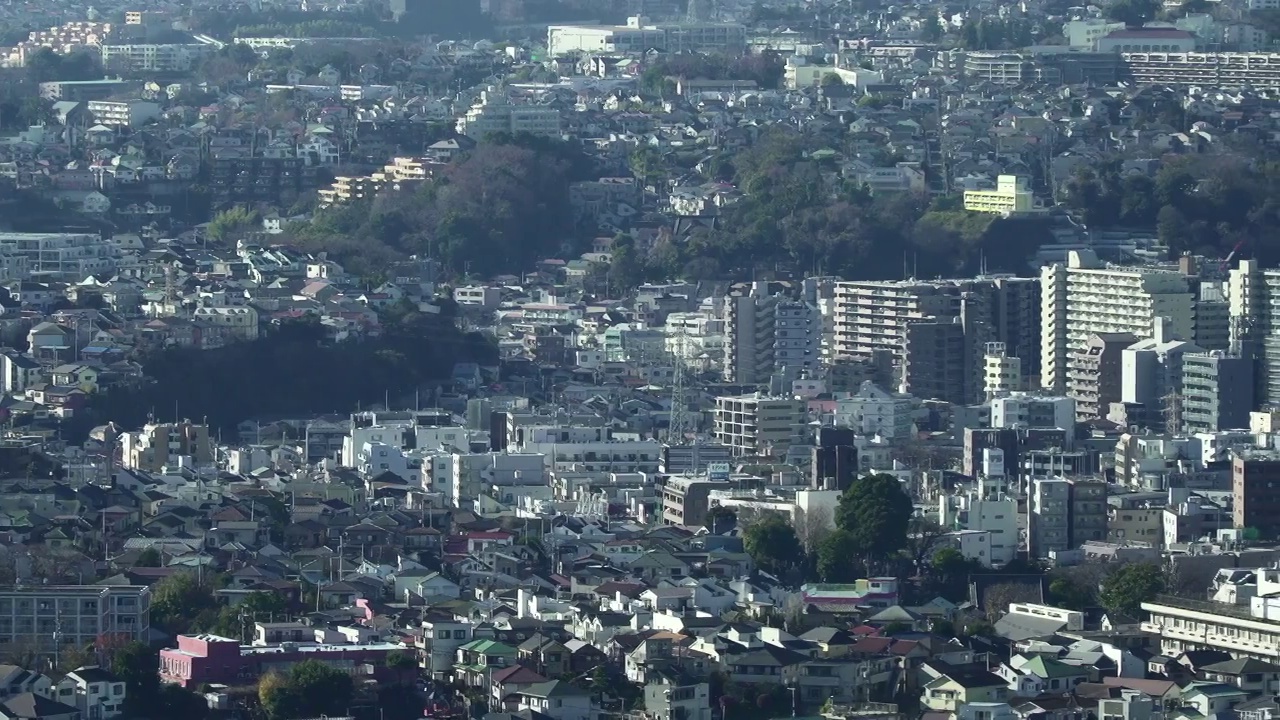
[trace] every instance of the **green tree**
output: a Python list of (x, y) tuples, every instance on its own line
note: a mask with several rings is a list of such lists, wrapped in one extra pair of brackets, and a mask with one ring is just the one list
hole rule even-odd
[(1154, 19), (1161, 6), (1159, 0), (1115, 0), (1105, 8), (1108, 17), (1119, 22), (1123, 22), (1130, 27), (1140, 27), (1150, 20)]
[(315, 660), (307, 660), (292, 667), (288, 676), (289, 684), (299, 696), (300, 711), (307, 717), (329, 716), (347, 714), (354, 691), (353, 678), (347, 673)]
[(158, 652), (140, 642), (134, 641), (114, 650), (109, 666), (110, 670), (126, 684), (125, 712), (130, 716), (148, 716), (155, 707), (160, 687), (159, 679), (156, 669), (158, 665)]
[(845, 84), (842, 78), (837, 74), (833, 72), (828, 72), (822, 76), (820, 83), (821, 87), (825, 88), (829, 87), (842, 86)]
[(410, 653), (402, 651), (392, 651), (386, 655), (385, 663), (388, 668), (399, 670), (404, 670), (417, 667), (417, 662)]
[(219, 213), (207, 224), (205, 232), (210, 239), (217, 241), (225, 241), (234, 239), (239, 235), (254, 228), (260, 222), (260, 216), (256, 211), (241, 205), (232, 208)]
[(1135, 616), (1140, 612), (1142, 602), (1148, 601), (1166, 590), (1166, 578), (1161, 567), (1153, 563), (1130, 563), (1117, 568), (1102, 581), (1099, 597), (1100, 604), (1109, 611)]
[(1072, 610), (1081, 611), (1097, 603), (1096, 591), (1079, 583), (1069, 577), (1058, 577), (1051, 580), (1048, 588), (1050, 604)]
[(936, 14), (930, 11), (921, 22), (920, 39), (925, 42), (933, 43), (938, 41), (942, 38), (944, 31), (943, 27)]
[(270, 671), (259, 678), (258, 689), (259, 703), (270, 720), (287, 720), (301, 716), (302, 699), (287, 677), (276, 671)]
[(161, 567), (163, 561), (160, 553), (155, 547), (148, 547), (141, 552), (135, 565), (137, 567), (149, 567), (154, 568)]
[(855, 480), (841, 496), (835, 514), (836, 526), (849, 535), (853, 552), (868, 565), (886, 560), (906, 546), (908, 529), (914, 512), (913, 504), (898, 479), (890, 475), (878, 473), (866, 475)]
[(854, 581), (863, 575), (864, 568), (859, 559), (853, 534), (846, 530), (838, 528), (825, 537), (819, 545), (816, 570), (820, 580), (829, 583), (846, 583)]
[(745, 532), (743, 538), (745, 550), (762, 569), (775, 574), (784, 573), (804, 562), (804, 551), (793, 527), (776, 513), (768, 513), (764, 519), (750, 526)]
[(182, 634), (195, 623), (199, 622), (199, 615), (215, 608), (216, 602), (211, 585), (207, 582), (202, 583), (194, 572), (182, 572), (161, 580), (152, 588), (151, 622), (173, 634)]

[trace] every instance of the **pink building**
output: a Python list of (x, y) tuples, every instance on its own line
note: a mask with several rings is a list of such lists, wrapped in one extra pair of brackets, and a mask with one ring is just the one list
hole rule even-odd
[(265, 646), (247, 646), (234, 639), (205, 634), (178, 636), (178, 647), (160, 650), (159, 671), (162, 681), (190, 688), (206, 683), (236, 685), (254, 682), (263, 674), (274, 669), (284, 673), (291, 667), (306, 660), (317, 660), (333, 667), (349, 671), (353, 674), (364, 674), (368, 666), (377, 680), (390, 679), (396, 672), (386, 667), (387, 653), (407, 649), (398, 643), (332, 644), (285, 643)]

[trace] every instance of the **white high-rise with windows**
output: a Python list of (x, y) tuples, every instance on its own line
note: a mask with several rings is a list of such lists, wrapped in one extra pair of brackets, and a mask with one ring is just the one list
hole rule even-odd
[(1090, 335), (1108, 333), (1131, 333), (1141, 340), (1152, 336), (1156, 317), (1168, 318), (1170, 329), (1184, 338), (1196, 337), (1196, 296), (1191, 277), (1180, 269), (1169, 267), (1122, 267), (1103, 265), (1091, 250), (1071, 251), (1067, 263), (1043, 267), (1041, 272), (1042, 294), (1041, 381), (1044, 388), (1058, 393), (1065, 391), (1072, 373), (1081, 372), (1077, 357), (1085, 350)]
[(804, 375), (815, 377), (820, 366), (823, 325), (820, 310), (812, 304), (790, 300), (768, 292), (768, 283), (754, 283), (748, 294), (730, 296), (725, 299), (725, 346), (724, 376), (728, 382), (749, 385), (764, 385), (776, 374), (788, 383)]

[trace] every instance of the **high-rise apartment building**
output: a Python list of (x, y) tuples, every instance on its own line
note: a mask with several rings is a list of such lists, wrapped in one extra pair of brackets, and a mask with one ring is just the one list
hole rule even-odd
[(748, 293), (725, 297), (725, 340), (724, 375), (727, 382), (743, 385), (765, 385), (775, 375), (780, 376), (786, 384), (801, 376), (816, 377), (820, 368), (823, 323), (820, 311), (813, 304), (791, 300), (769, 292), (768, 283), (753, 283)]
[(1024, 374), (1035, 362), (1039, 338), (1038, 284), (1030, 279), (996, 277), (967, 280), (871, 282), (841, 282), (835, 288), (833, 354), (838, 358), (869, 359), (877, 350), (893, 353), (898, 389), (925, 399), (942, 399), (970, 404), (983, 400), (984, 353), (988, 342), (1004, 342), (1008, 356), (1020, 358)]
[(1220, 350), (1204, 353), (1191, 353), (1183, 356), (1181, 367), (1181, 419), (1184, 431), (1188, 433), (1215, 433), (1223, 430), (1248, 428), (1254, 399), (1254, 359), (1244, 357), (1230, 356)]
[(1195, 340), (1196, 279), (1187, 272), (1188, 267), (1123, 267), (1102, 265), (1091, 250), (1070, 251), (1068, 263), (1048, 266), (1042, 269), (1042, 319), (1041, 384), (1047, 389), (1057, 392), (1066, 391), (1072, 374), (1084, 369), (1080, 357), (1092, 335), (1102, 333), (1133, 333), (1139, 340), (1152, 336), (1157, 316), (1168, 318), (1170, 328), (1181, 337)]
[(1280, 454), (1273, 452), (1252, 451), (1235, 455), (1232, 463), (1233, 523), (1235, 527), (1256, 531), (1264, 537), (1274, 537), (1280, 530)]
[(1259, 405), (1280, 405), (1280, 310), (1280, 270), (1262, 270), (1254, 259), (1243, 261), (1229, 272), (1227, 296), (1229, 305), (1231, 337), (1230, 344), (1233, 351), (1244, 357), (1254, 357), (1257, 361), (1255, 381), (1255, 403)]
[(1067, 381), (1067, 395), (1076, 400), (1077, 420), (1084, 421), (1100, 418), (1106, 415), (1111, 403), (1120, 401), (1122, 386), (1122, 354), (1124, 349), (1134, 344), (1138, 338), (1132, 333), (1096, 333), (1087, 338), (1084, 348), (1074, 354), (1071, 371)]
[(987, 400), (1022, 390), (1021, 359), (1007, 355), (1004, 343), (988, 343), (983, 356), (983, 391)]

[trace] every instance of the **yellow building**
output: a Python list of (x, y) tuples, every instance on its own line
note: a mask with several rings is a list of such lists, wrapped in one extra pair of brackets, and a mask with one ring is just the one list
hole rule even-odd
[(997, 187), (993, 190), (967, 190), (964, 195), (964, 208), (969, 211), (1003, 215), (1032, 212), (1035, 208), (1033, 194), (1030, 189), (1028, 179), (1012, 175), (999, 175), (997, 181)]

